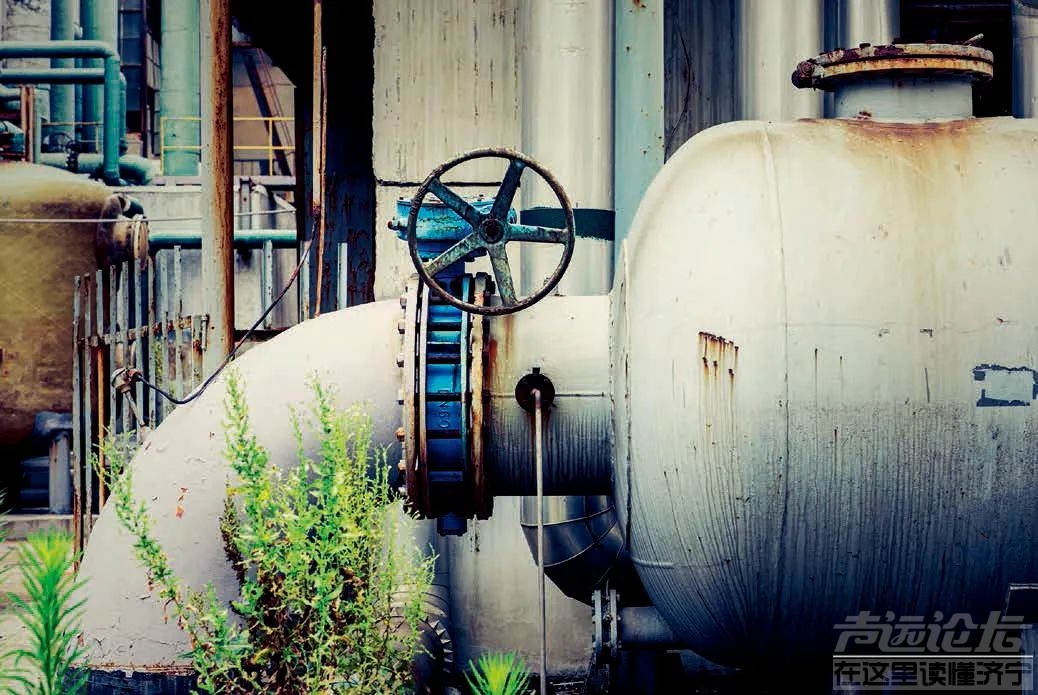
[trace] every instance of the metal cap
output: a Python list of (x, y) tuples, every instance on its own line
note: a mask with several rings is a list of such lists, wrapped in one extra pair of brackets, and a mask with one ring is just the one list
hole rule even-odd
[(993, 75), (993, 55), (991, 51), (974, 46), (958, 44), (917, 43), (872, 46), (866, 43), (855, 49), (838, 49), (801, 62), (791, 76), (795, 87), (829, 90), (840, 81), (893, 73), (921, 75), (952, 75), (980, 80), (990, 80)]

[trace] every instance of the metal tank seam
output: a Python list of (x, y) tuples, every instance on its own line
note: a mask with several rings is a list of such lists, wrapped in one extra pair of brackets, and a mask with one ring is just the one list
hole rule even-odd
[[(783, 484), (783, 502), (779, 534), (781, 539), (786, 537), (789, 510), (790, 488), (790, 428), (789, 405), (789, 320), (788, 287), (785, 248), (784, 230), (778, 184), (778, 179), (768, 124), (761, 124), (762, 153), (769, 186), (771, 212), (776, 225), (781, 274), (782, 296), (782, 317), (784, 349), (783, 361), (784, 365), (783, 382), (784, 395), (783, 399), (784, 417), (785, 454)], [(784, 584), (784, 569), (786, 561), (786, 547), (784, 542), (780, 542), (778, 550), (776, 599), (774, 603), (772, 624), (776, 624), (780, 617)]]

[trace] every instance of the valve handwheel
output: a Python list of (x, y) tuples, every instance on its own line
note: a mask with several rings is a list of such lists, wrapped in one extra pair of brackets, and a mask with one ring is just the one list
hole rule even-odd
[[(567, 195), (552, 175), (540, 164), (521, 153), (506, 149), (489, 148), (471, 151), (434, 169), (421, 185), (412, 199), (406, 231), (411, 259), (423, 282), (444, 301), (466, 312), (484, 315), (501, 315), (513, 313), (529, 307), (550, 293), (561, 279), (571, 260), (575, 242), (574, 213)], [(443, 183), (442, 178), (447, 171), (464, 162), (479, 158), (498, 158), (508, 160), (506, 172), (488, 213), (482, 213)], [(436, 276), (446, 268), (481, 251), (489, 256), (501, 305), (487, 306), (465, 302), (452, 294), (437, 281)], [(419, 256), (416, 224), (424, 198), (429, 194), (433, 195), (471, 226), (472, 231), (435, 258), (424, 260)], [(509, 221), (509, 212), (523, 173), (528, 168), (543, 178), (555, 194), (563, 210), (566, 226), (562, 229), (513, 223)], [(517, 297), (506, 250), (508, 242), (558, 244), (564, 247), (559, 264), (536, 291), (525, 297)]]

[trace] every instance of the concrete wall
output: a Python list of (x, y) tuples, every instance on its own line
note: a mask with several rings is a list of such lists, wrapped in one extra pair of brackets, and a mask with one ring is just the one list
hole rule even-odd
[[(396, 214), (397, 199), (410, 196), (434, 167), (468, 150), (490, 146), (517, 148), (520, 140), (518, 0), (478, 0), (466, 3), (449, 0), (376, 0), (375, 5), (374, 167), (377, 182), (376, 255), (375, 298), (396, 298), (407, 276), (414, 272), (405, 246), (384, 224)], [(460, 665), (484, 651), (517, 649), (525, 655), (531, 668), (539, 668), (539, 614), (536, 566), (520, 529), (518, 498), (497, 498), (491, 520), (470, 523), (467, 535), (449, 540), (456, 645)], [(584, 673), (590, 656), (590, 608), (565, 596), (548, 582), (548, 669), (555, 673)], [(446, 179), (446, 183), (500, 181), (500, 159), (487, 167), (471, 166)], [(497, 185), (458, 187), (463, 194), (494, 193)]]
[[(50, 39), (51, 27), (50, 0), (0, 0), (0, 41), (45, 41)], [(32, 59), (8, 59), (3, 63), (9, 68), (50, 68), (50, 58), (34, 58)], [(49, 119), (49, 86), (43, 85), (38, 88), (42, 94), (40, 104), (44, 120)]]

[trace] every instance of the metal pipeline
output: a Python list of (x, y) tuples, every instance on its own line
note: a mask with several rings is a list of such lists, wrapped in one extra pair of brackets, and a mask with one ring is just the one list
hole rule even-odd
[[(51, 129), (51, 134), (61, 133), (74, 140), (75, 102), (75, 86), (56, 84), (51, 91), (50, 122), (59, 124)], [(74, 0), (51, 0), (51, 28), (50, 39), (57, 41), (68, 41), (76, 39), (77, 8)], [(51, 58), (51, 67), (55, 69), (75, 68), (75, 58)]]
[[(623, 531), (619, 524), (611, 495), (594, 496), (564, 496), (546, 497), (542, 506), (545, 541), (545, 575), (567, 596), (591, 606), (592, 591), (606, 584), (624, 597), (625, 604), (641, 604), (647, 600), (629, 558)], [(535, 496), (522, 498), (520, 522), (531, 552), (536, 553), (537, 512)]]
[[(72, 157), (63, 152), (41, 153), (38, 163), (67, 170), (76, 173), (87, 173), (94, 174), (103, 164), (103, 156), (95, 153), (79, 153)], [(150, 185), (158, 175), (158, 162), (141, 156), (123, 154), (118, 161), (120, 179), (130, 185)], [(199, 233), (195, 232), (193, 236), (197, 237)], [(187, 242), (184, 246), (191, 246)]]
[[(103, 178), (109, 185), (117, 185), (119, 178), (119, 150), (122, 118), (119, 111), (121, 103), (120, 93), (121, 87), (120, 59), (116, 51), (107, 43), (96, 41), (52, 41), (48, 42), (0, 42), (0, 59), (19, 57), (80, 58), (102, 58), (104, 63), (103, 74), (104, 107), (103, 130)], [(66, 75), (61, 70), (58, 75)]]
[(1030, 118), (1038, 114), (1038, 43), (1038, 0), (1011, 0), (1013, 42), (1012, 93), (1013, 115), (1018, 118)]

